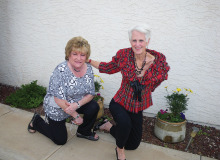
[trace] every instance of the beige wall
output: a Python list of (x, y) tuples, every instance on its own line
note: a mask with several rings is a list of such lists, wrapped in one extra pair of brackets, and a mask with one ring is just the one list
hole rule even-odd
[[(220, 42), (220, 0), (214, 0), (209, 1), (201, 0), (184, 0), (180, 1), (170, 0), (160, 0), (156, 1), (150, 0), (141, 1), (133, 0), (89, 0), (55, 0), (51, 1), (45, 0), (0, 0), (0, 83), (18, 86), (37, 80), (39, 84), (47, 86), (51, 73), (58, 63), (64, 61), (64, 49), (67, 42), (72, 37), (81, 35), (89, 41), (92, 47), (92, 53), (91, 57), (96, 60), (109, 61), (119, 49), (129, 47), (130, 45), (128, 39), (127, 30), (136, 23), (147, 23), (151, 25), (152, 29), (152, 38), (149, 48), (156, 50), (165, 54), (171, 67), (169, 74), (169, 80), (159, 86), (153, 95), (154, 105), (145, 112), (156, 114), (158, 110), (166, 107), (164, 97), (166, 93), (164, 87), (168, 85), (171, 90), (177, 87), (193, 89), (194, 93), (190, 98), (188, 109), (186, 113), (187, 119), (217, 125), (219, 125), (220, 119), (220, 102), (219, 98), (220, 94)], [(105, 105), (107, 105), (119, 87), (121, 78), (120, 74), (111, 75), (99, 74), (105, 82), (102, 94), (105, 99)]]

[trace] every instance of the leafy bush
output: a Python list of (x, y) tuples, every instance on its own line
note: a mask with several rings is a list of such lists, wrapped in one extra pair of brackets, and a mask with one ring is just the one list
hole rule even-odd
[[(163, 120), (169, 122), (174, 123), (178, 122), (182, 122), (185, 121), (186, 117), (185, 119), (184, 111), (187, 110), (188, 101), (189, 99), (188, 97), (189, 93), (193, 93), (191, 89), (186, 89), (185, 87), (185, 92), (183, 93), (181, 93), (181, 89), (180, 88), (176, 88), (178, 89), (174, 90), (172, 94), (169, 94), (169, 92), (167, 96), (165, 96), (165, 97), (169, 106), (169, 108), (170, 112), (166, 112), (168, 111), (168, 109), (164, 110), (162, 108), (158, 113), (158, 117)], [(168, 92), (167, 87), (165, 87), (167, 92)]]
[(5, 102), (8, 104), (12, 105), (13, 107), (24, 108), (35, 108), (39, 106), (43, 101), (44, 97), (46, 94), (46, 88), (42, 86), (37, 85), (37, 80), (34, 81), (29, 84), (23, 85), (22, 85), (20, 89), (19, 89), (14, 93), (13, 93), (6, 98)]

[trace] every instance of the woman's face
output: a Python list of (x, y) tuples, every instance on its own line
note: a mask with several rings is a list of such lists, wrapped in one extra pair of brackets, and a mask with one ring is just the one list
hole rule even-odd
[(139, 55), (144, 53), (146, 52), (146, 48), (149, 42), (149, 39), (147, 43), (146, 39), (145, 34), (134, 30), (132, 33), (132, 36), (130, 41), (132, 49), (133, 49), (134, 53)]
[(79, 69), (85, 64), (86, 60), (86, 53), (79, 51), (72, 51), (70, 54), (69, 58), (69, 62), (73, 67), (77, 69), (77, 68)]

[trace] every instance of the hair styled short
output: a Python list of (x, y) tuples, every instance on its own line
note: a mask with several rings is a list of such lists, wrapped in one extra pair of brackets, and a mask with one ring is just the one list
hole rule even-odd
[(75, 37), (71, 39), (67, 42), (67, 44), (65, 48), (65, 60), (69, 60), (69, 57), (72, 51), (77, 51), (82, 52), (86, 54), (86, 60), (88, 60), (90, 56), (91, 51), (90, 49), (90, 45), (87, 40), (83, 38), (80, 36), (76, 37)]
[(150, 26), (149, 26), (145, 24), (141, 25), (137, 25), (133, 27), (128, 31), (129, 39), (130, 41), (132, 37), (132, 32), (135, 31), (137, 31), (145, 34), (146, 41), (148, 41), (148, 40), (151, 36), (151, 30)]

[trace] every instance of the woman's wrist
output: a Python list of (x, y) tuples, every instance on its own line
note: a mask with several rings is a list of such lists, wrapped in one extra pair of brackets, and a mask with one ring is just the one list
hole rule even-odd
[(74, 111), (78, 110), (77, 109), (77, 107), (75, 106), (78, 106), (73, 103), (71, 103), (71, 106)]
[(76, 116), (77, 118), (79, 114), (77, 114), (79, 113), (75, 111), (70, 115), (74, 118), (72, 119), (76, 119)]
[(77, 109), (79, 109), (81, 107), (78, 101), (76, 102), (77, 104)]
[(75, 116), (71, 116), (73, 117), (73, 121), (80, 117), (81, 116), (77, 113), (78, 114), (74, 117)]

